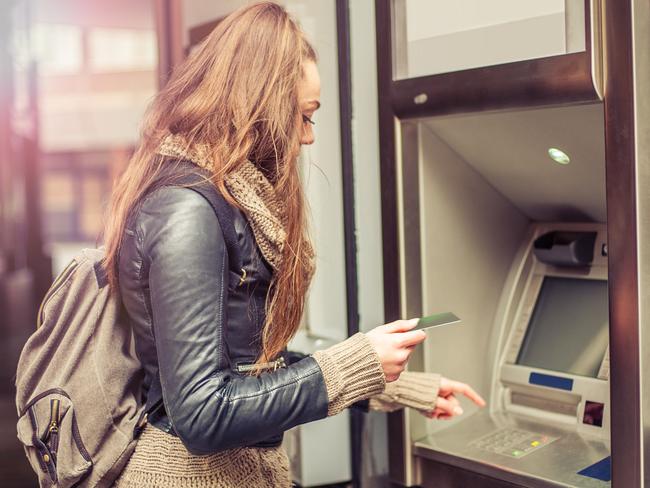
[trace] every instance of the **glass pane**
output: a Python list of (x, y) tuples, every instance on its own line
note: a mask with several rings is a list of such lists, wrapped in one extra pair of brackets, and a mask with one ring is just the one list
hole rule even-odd
[(396, 41), (395, 54), (396, 78), (410, 78), (444, 73), (570, 53), (585, 50), (584, 0), (495, 0), (488, 2), (477, 0), (459, 0), (452, 2), (445, 0), (396, 0), (394, 4)]

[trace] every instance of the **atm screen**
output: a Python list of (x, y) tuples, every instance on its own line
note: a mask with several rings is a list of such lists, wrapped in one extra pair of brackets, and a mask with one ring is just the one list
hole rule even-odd
[(547, 276), (544, 280), (516, 364), (596, 378), (608, 344), (608, 303), (607, 282), (603, 280), (578, 279)]

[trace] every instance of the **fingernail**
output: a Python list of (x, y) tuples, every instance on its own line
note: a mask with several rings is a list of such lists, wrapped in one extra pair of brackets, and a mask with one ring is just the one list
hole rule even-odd
[(463, 409), (460, 407), (455, 407), (454, 410), (454, 414), (457, 415), (462, 415), (463, 413)]

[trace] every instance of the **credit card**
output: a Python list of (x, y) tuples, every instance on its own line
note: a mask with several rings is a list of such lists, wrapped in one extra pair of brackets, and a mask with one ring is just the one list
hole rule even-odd
[(460, 318), (454, 314), (450, 312), (444, 312), (420, 318), (417, 325), (413, 330), (418, 330), (449, 325), (460, 322)]

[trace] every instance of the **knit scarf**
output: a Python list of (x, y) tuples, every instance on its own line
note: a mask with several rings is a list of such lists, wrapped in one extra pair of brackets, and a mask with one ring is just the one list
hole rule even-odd
[[(278, 194), (275, 187), (257, 167), (251, 161), (245, 161), (238, 169), (225, 177), (225, 185), (233, 199), (240, 205), (246, 215), (253, 232), (257, 244), (263, 256), (276, 272), (282, 264), (283, 249), (286, 239), (286, 216), (284, 200)], [(162, 155), (187, 160), (208, 171), (212, 174), (214, 170), (214, 164), (209, 146), (204, 144), (189, 145), (181, 135), (168, 135), (161, 144), (157, 152)], [(314, 267), (314, 253), (310, 242), (306, 240), (303, 247), (304, 251), (303, 261), (306, 268), (307, 276), (312, 276)]]

